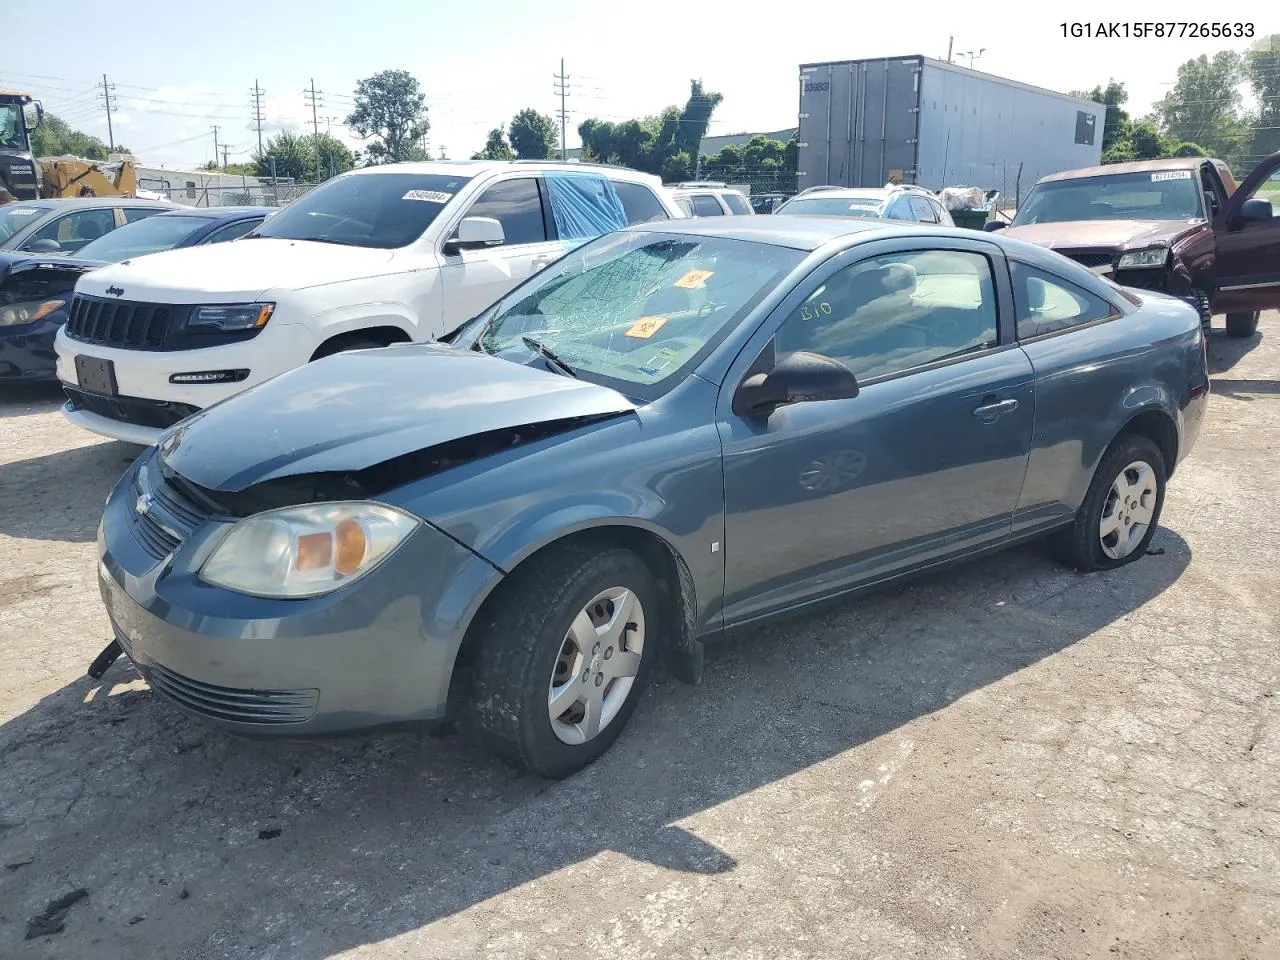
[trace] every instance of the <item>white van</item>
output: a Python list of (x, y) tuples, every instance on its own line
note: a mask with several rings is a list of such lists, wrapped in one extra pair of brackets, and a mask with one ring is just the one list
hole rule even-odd
[(520, 282), (586, 240), (633, 223), (683, 216), (657, 177), (618, 167), (548, 162), (443, 161), (370, 167), (331, 179), (277, 213), (244, 239), (224, 244), (162, 252), (89, 272), (77, 284), (68, 322), (56, 337), (57, 371), (69, 399), (62, 411), (75, 424), (105, 436), (151, 445), (168, 426), (202, 408), (288, 370), (339, 351), (437, 338), (455, 329)]

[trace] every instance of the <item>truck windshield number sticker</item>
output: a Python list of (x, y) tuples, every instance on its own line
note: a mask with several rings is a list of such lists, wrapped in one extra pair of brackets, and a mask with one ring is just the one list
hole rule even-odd
[(1153, 182), (1176, 180), (1191, 179), (1191, 171), (1185, 170), (1176, 170), (1174, 171), (1164, 171), (1152, 173), (1151, 178)]
[(438, 203), (446, 203), (451, 199), (451, 195), (447, 193), (436, 191), (420, 190), (416, 189), (407, 191), (401, 199)]

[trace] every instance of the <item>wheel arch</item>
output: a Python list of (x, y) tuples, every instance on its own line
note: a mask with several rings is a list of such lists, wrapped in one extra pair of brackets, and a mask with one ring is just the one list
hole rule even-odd
[(394, 343), (410, 342), (413, 338), (403, 327), (393, 324), (383, 324), (370, 326), (358, 326), (331, 334), (318, 345), (309, 359), (314, 360), (333, 352), (335, 347), (339, 347), (344, 343), (366, 340), (372, 341), (382, 346), (388, 346)]
[(1120, 437), (1134, 434), (1147, 437), (1156, 444), (1165, 460), (1166, 476), (1171, 477), (1176, 466), (1180, 441), (1178, 427), (1173, 417), (1161, 407), (1153, 405), (1146, 408), (1130, 417), (1108, 447), (1113, 446)]
[(565, 548), (597, 545), (601, 548), (621, 546), (634, 552), (648, 565), (662, 594), (664, 609), (673, 628), (663, 642), (662, 656), (668, 670), (679, 679), (694, 684), (700, 680), (704, 649), (696, 634), (697, 599), (694, 577), (682, 554), (661, 532), (632, 518), (602, 518), (593, 523), (569, 530), (530, 547), (504, 566), (506, 573), (481, 600), (467, 626), (451, 669), (450, 687), (452, 693), (459, 672), (469, 666), (479, 634), (493, 605), (502, 602), (506, 587), (539, 560)]

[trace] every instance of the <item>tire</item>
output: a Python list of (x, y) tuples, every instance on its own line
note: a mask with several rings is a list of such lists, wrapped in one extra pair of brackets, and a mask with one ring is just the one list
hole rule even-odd
[(1228, 313), (1225, 318), (1227, 335), (1231, 337), (1242, 338), (1252, 336), (1256, 332), (1260, 314), (1259, 310), (1250, 312), (1242, 312)]
[(355, 337), (348, 339), (341, 337), (336, 338), (321, 345), (311, 359), (317, 360), (340, 353), (366, 349), (373, 349), (382, 348), (384, 344), (367, 338)]
[[(610, 747), (625, 726), (643, 690), (658, 652), (663, 612), (658, 588), (648, 564), (628, 549), (596, 543), (567, 545), (542, 558), (536, 558), (529, 569), (517, 569), (500, 589), (479, 626), (469, 699), (469, 717), (488, 746), (510, 763), (547, 778), (561, 779), (592, 763)], [(590, 734), (589, 710), (598, 702), (598, 732)], [(599, 599), (622, 589), (633, 602), (622, 596)], [(575, 637), (581, 637), (590, 650), (580, 649)], [(555, 720), (551, 713), (558, 707), (566, 707)], [(594, 615), (581, 622), (590, 605)], [(552, 708), (552, 694), (560, 701)]]
[(1199, 315), (1201, 326), (1204, 330), (1208, 331), (1211, 326), (1211, 309), (1209, 297), (1203, 290), (1197, 288), (1192, 290), (1191, 297), (1194, 301), (1194, 305)]
[[(1083, 571), (1097, 571), (1117, 568), (1144, 556), (1157, 527), (1165, 496), (1167, 469), (1163, 455), (1154, 441), (1142, 435), (1126, 433), (1117, 438), (1099, 463), (1088, 491), (1072, 525), (1052, 537), (1051, 544), (1060, 561)], [(1104, 515), (1115, 532), (1102, 533)], [(1149, 475), (1133, 468), (1140, 464), (1151, 470)], [(1126, 508), (1125, 501), (1131, 498), (1135, 504)], [(1146, 529), (1139, 529), (1144, 520)]]

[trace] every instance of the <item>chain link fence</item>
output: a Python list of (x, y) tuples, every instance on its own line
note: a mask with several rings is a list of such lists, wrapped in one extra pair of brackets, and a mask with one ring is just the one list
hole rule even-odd
[(210, 182), (210, 178), (193, 179), (178, 174), (160, 177), (139, 176), (138, 183), (139, 196), (163, 199), (185, 206), (199, 207), (262, 206), (273, 207), (284, 206), (316, 187), (317, 183), (300, 183), (281, 179), (274, 182), (265, 178), (221, 176), (218, 182)]

